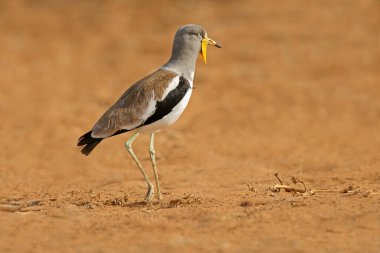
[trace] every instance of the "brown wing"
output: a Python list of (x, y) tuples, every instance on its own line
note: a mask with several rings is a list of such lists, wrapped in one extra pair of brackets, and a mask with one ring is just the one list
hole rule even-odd
[[(156, 101), (161, 99), (171, 80), (178, 75), (168, 70), (159, 69), (132, 85), (116, 102), (116, 103), (107, 110), (96, 123), (93, 128), (91, 136), (95, 138), (105, 138), (110, 136), (122, 129), (131, 130), (141, 125), (146, 119), (142, 116), (150, 114), (148, 106), (152, 99), (156, 100)], [(152, 115), (154, 112), (153, 107), (152, 109)]]

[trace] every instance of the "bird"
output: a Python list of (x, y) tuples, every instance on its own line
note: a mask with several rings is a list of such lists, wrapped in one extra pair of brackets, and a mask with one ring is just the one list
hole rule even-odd
[(162, 199), (155, 156), (156, 152), (154, 148), (154, 138), (156, 133), (176, 122), (187, 106), (192, 93), (196, 61), (199, 54), (207, 64), (206, 54), (207, 46), (211, 45), (219, 48), (223, 48), (220, 44), (208, 37), (206, 30), (201, 25), (193, 24), (187, 24), (178, 29), (174, 37), (171, 55), (167, 63), (130, 86), (112, 106), (107, 110), (103, 114), (88, 132), (83, 135), (78, 139), (77, 146), (85, 146), (81, 149), (81, 153), (87, 156), (91, 153), (96, 146), (105, 139), (111, 137), (131, 131), (133, 134), (125, 143), (125, 148), (133, 159), (144, 178), (147, 184), (147, 192), (144, 199), (147, 203), (151, 202), (154, 197), (154, 187), (143, 167), (132, 148), (132, 144), (141, 133), (150, 133), (149, 154), (154, 174), (157, 191), (157, 196), (158, 200)]

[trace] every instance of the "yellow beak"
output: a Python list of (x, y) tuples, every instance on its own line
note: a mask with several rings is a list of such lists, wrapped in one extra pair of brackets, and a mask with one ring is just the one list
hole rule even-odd
[(207, 64), (206, 55), (207, 57), (207, 47), (208, 45), (212, 45), (219, 48), (223, 48), (222, 47), (220, 44), (209, 38), (206, 37), (202, 39), (201, 44), (201, 52), (200, 52), (205, 63)]

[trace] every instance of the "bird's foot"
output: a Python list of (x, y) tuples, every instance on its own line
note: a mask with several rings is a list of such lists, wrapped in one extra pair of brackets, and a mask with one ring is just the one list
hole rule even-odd
[(157, 198), (158, 200), (162, 200), (163, 199), (162, 195), (160, 191), (158, 191), (157, 194)]
[(153, 185), (148, 184), (148, 190), (145, 197), (145, 201), (148, 203), (150, 203), (152, 200), (154, 196), (154, 189)]

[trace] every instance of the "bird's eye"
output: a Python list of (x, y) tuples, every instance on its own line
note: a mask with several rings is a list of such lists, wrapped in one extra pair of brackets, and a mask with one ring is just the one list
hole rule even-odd
[(198, 33), (197, 35), (202, 38), (203, 37), (202, 33)]

